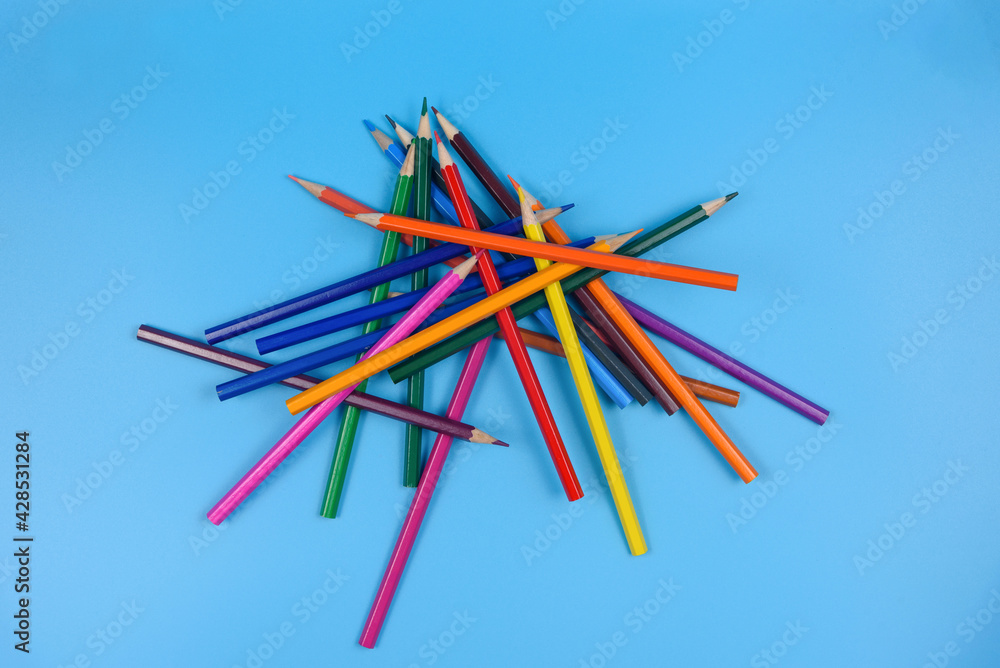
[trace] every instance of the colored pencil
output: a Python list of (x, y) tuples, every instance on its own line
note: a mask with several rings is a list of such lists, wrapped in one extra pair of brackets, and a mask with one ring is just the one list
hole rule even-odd
[(619, 295), (619, 300), (638, 322), (650, 330), (685, 350), (699, 357), (714, 366), (820, 425), (824, 424), (830, 412), (750, 367), (629, 300)]
[[(397, 167), (401, 166), (405, 157), (406, 149), (402, 148), (383, 132), (367, 120), (362, 121), (382, 151), (397, 163)], [(455, 209), (444, 190), (432, 183), (431, 196), (434, 206), (444, 218), (453, 224), (459, 224)]]
[[(418, 136), (403, 144), (413, 146), (416, 152), (416, 162), (414, 216), (422, 220), (431, 220), (430, 208), (431, 178), (431, 156), (432, 152), (430, 122), (427, 113), (427, 101), (424, 97), (418, 128)], [(422, 450), (422, 435), (420, 429), (411, 425), (407, 425), (404, 436), (403, 483), (405, 487), (416, 487), (420, 478)], [(425, 372), (420, 372), (408, 378), (407, 395), (407, 403), (414, 408), (422, 409), (424, 401)], [(423, 269), (411, 275), (411, 290), (421, 290), (428, 286), (428, 269)], [(420, 252), (428, 247), (428, 241), (422, 237), (414, 237), (413, 252)]]
[[(504, 340), (539, 427), (565, 493), (571, 502), (583, 497), (583, 491), (572, 465), (553, 415), (524, 343), (518, 334), (516, 322), (509, 308), (501, 308), (497, 313), (497, 319), (505, 335)], [(461, 176), (449, 153), (435, 134), (439, 163), (448, 188), (448, 192), (456, 208), (462, 230), (482, 234), (475, 219)], [(484, 252), (479, 267), (479, 272), (488, 295), (492, 296), (502, 291), (503, 287), (490, 254)], [(575, 252), (590, 253), (584, 249), (574, 249)], [(480, 249), (470, 244), (470, 250), (475, 251)], [(434, 223), (422, 223), (429, 226)]]
[[(440, 171), (440, 166), (437, 160), (431, 156), (431, 174), (432, 182), (447, 196), (447, 188), (446, 183)], [(493, 222), (470, 196), (470, 202), (480, 227), (485, 229), (494, 226)], [(409, 144), (413, 136), (405, 127), (386, 115), (386, 117), (404, 146)], [(384, 153), (392, 162), (397, 162), (403, 151), (398, 144), (393, 143)]]
[[(653, 399), (653, 395), (640, 380), (610, 348), (602, 338), (601, 334), (587, 322), (570, 306), (570, 314), (582, 345), (590, 349), (595, 356), (602, 362), (604, 366), (639, 404), (643, 406)], [(540, 308), (536, 314), (545, 310)]]
[(501, 208), (511, 216), (510, 211), (519, 212), (518, 200), (506, 189), (505, 184), (491, 168), (478, 151), (465, 136), (434, 107), (431, 108), (450, 143), (459, 155)]
[[(668, 415), (674, 414), (680, 407), (666, 385), (646, 362), (593, 297), (591, 291), (591, 286), (586, 285), (574, 293), (597, 326), (592, 329), (596, 333), (604, 333), (610, 343), (621, 357), (629, 370), (638, 376), (660, 405)], [(568, 238), (556, 222), (550, 228), (548, 234), (550, 240), (556, 243), (562, 243)], [(541, 210), (541, 204), (529, 193), (521, 188), (512, 177), (508, 176), (515, 187), (527, 200), (533, 210)], [(598, 277), (593, 283), (604, 282)], [(542, 238), (546, 237), (543, 230)]]
[(667, 385), (674, 396), (696, 424), (745, 483), (752, 481), (757, 475), (755, 469), (680, 377), (645, 332), (627, 312), (612, 291), (605, 284), (593, 282), (589, 286), (594, 297), (655, 372)]
[[(505, 307), (525, 297), (536, 293), (552, 282), (561, 280), (584, 269), (580, 266), (564, 263), (556, 263), (544, 270), (531, 275), (514, 284), (411, 336), (400, 344), (353, 366), (318, 385), (297, 395), (286, 401), (286, 406), (294, 415), (320, 402), (352, 384), (377, 373), (456, 332), (468, 329), (471, 325), (496, 313)], [(591, 249), (610, 252), (624, 244), (635, 232), (596, 243)]]
[[(361, 413), (358, 409), (347, 407), (343, 413), (340, 427), (336, 441), (326, 488), (321, 506), (320, 516), (332, 519), (336, 517), (346, 478), (346, 474), (359, 424)], [(397, 213), (405, 213), (409, 208), (414, 177), (415, 147), (411, 145), (398, 174), (391, 201), (390, 208)], [(377, 266), (382, 267), (395, 261), (398, 253), (399, 245), (399, 236), (390, 232), (383, 236)], [(390, 287), (387, 282), (373, 288), (369, 300), (370, 305), (384, 300)], [(369, 334), (381, 328), (381, 320), (375, 320), (365, 323), (362, 334)], [(363, 392), (367, 385), (366, 381), (359, 384), (357, 389)], [(413, 241), (416, 249), (417, 240)]]
[[(422, 352), (401, 363), (389, 371), (390, 378), (397, 383), (419, 369), (423, 369), (451, 355), (483, 337), (495, 333), (498, 328), (497, 320), (490, 318), (473, 326), (439, 345)], [(622, 246), (615, 254), (631, 256), (641, 255), (709, 218), (710, 214), (705, 207), (713, 203), (706, 203), (692, 208)], [(562, 282), (564, 294), (569, 294), (606, 273), (596, 269), (585, 269)], [(515, 318), (523, 318), (545, 305), (544, 295), (537, 294), (511, 306)]]
[[(390, 293), (386, 300), (373, 304), (369, 304), (266, 336), (257, 339), (256, 343), (259, 353), (265, 354), (318, 338), (322, 336), (406, 310), (425, 293), (426, 288), (405, 293)], [(522, 277), (535, 270), (532, 258), (522, 258), (511, 262), (498, 264), (497, 269), (500, 276), (505, 281)], [(470, 274), (459, 288), (452, 296), (452, 299), (482, 290), (481, 278), (476, 274)], [(573, 246), (584, 247), (594, 244), (595, 237), (588, 238), (572, 242)]]
[[(450, 450), (452, 439), (445, 435), (439, 435), (434, 442), (425, 468), (413, 497), (363, 629), (358, 643), (367, 648), (374, 647), (423, 521)], [(487, 338), (474, 344), (467, 357), (445, 415), (456, 420), (463, 415), (491, 340)]]
[[(620, 408), (624, 408), (635, 399), (612, 373), (608, 367), (588, 346), (584, 346), (581, 341), (581, 350), (585, 363), (590, 371), (594, 382), (603, 389), (605, 393)], [(542, 308), (535, 312), (534, 317), (554, 336), (558, 336), (558, 329), (551, 310)], [(522, 336), (526, 346), (533, 347), (526, 339)], [(519, 334), (523, 331), (519, 326)]]
[[(621, 333), (605, 324), (608, 318), (604, 318), (593, 331), (605, 340), (605, 344), (611, 346), (624, 361), (612, 362), (612, 368), (617, 367), (619, 376), (627, 373), (637, 375), (669, 416), (679, 410), (679, 405), (666, 386), (657, 377)], [(504, 182), (491, 167), (467, 137), (462, 133), (439, 112), (433, 109), (438, 121), (452, 145), (498, 204), (504, 211), (520, 212), (520, 207), (517, 199), (511, 196)], [(548, 223), (545, 229), (550, 241), (561, 243), (560, 239), (552, 238), (552, 232), (557, 229), (562, 233), (554, 219)], [(590, 301), (586, 286), (579, 291), (578, 299)], [(534, 198), (529, 197), (535, 210), (542, 208)], [(511, 180), (516, 189), (518, 185)]]
[(524, 256), (577, 264), (584, 267), (631, 274), (720, 289), (735, 290), (737, 286), (738, 276), (728, 273), (623, 256), (594, 253), (585, 249), (577, 249), (551, 243), (539, 242), (478, 230), (418, 220), (411, 218), (389, 214), (356, 214), (351, 216), (383, 231), (392, 230), (454, 243), (464, 243), (472, 247), (498, 251), (504, 251)]
[[(559, 283), (555, 282), (545, 287), (544, 294), (549, 305), (584, 412), (630, 550), (633, 555), (643, 555), (647, 550), (642, 531), (617, 456), (612, 439), (571, 318), (566, 300)], [(536, 220), (530, 205), (524, 198), (522, 190), (518, 189), (524, 233), (530, 239), (544, 239), (544, 233)], [(540, 272), (552, 264), (546, 260), (535, 258), (537, 268)]]
[[(696, 396), (731, 407), (737, 407), (741, 392), (682, 375), (681, 379), (689, 386)], [(565, 357), (565, 351), (557, 338), (527, 329), (519, 328), (526, 343), (530, 348), (536, 349), (556, 356)], [(496, 332), (495, 337), (502, 338), (502, 333)]]
[[(341, 388), (309, 411), (238, 481), (208, 513), (209, 520), (214, 524), (220, 524), (307, 436), (351, 393), (361, 380)], [(366, 353), (365, 358), (377, 357), (380, 351), (391, 349), (415, 330), (424, 319), (455, 289), (477, 260), (475, 256), (447, 273), (432, 289)], [(322, 387), (328, 381), (324, 381), (305, 391), (310, 392)]]
[[(471, 425), (366, 393), (354, 391), (344, 400), (344, 404), (409, 424), (471, 442), (508, 447), (508, 444)], [(271, 365), (265, 362), (148, 326), (143, 324), (137, 331), (137, 339), (230, 369), (250, 373), (266, 368)], [(305, 375), (297, 375), (280, 382), (294, 389), (308, 389), (322, 381), (317, 378)]]
[[(332, 302), (383, 283), (389, 282), (423, 268), (435, 265), (468, 252), (467, 244), (443, 244), (421, 253), (417, 253), (386, 266), (373, 269), (355, 276), (210, 328), (206, 330), (206, 341), (214, 344)], [(519, 218), (494, 225), (493, 233), (514, 234), (520, 232), (521, 222)], [(551, 210), (544, 215), (555, 215), (556, 210)]]

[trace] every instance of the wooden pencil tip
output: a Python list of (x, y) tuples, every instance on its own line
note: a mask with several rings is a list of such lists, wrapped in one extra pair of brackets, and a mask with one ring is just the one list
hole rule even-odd
[(421, 114), (422, 116), (427, 114), (428, 105), (427, 104), (427, 99), (425, 96), (423, 99)]
[(619, 235), (612, 239), (607, 241), (607, 242), (613, 252), (622, 246), (635, 236), (642, 232), (641, 227), (639, 230)]
[(516, 191), (520, 191), (521, 189), (520, 185), (518, 183), (512, 176), (508, 174), (507, 177), (511, 182)]
[(344, 214), (350, 217), (354, 218), (378, 230), (378, 225), (383, 214), (379, 213), (372, 213)]
[(710, 216), (717, 212), (723, 206), (739, 194), (735, 192), (726, 196), (717, 198), (701, 205), (707, 215)]
[(441, 141), (436, 131), (434, 131), (433, 134), (435, 141), (435, 143), (441, 144)]
[[(439, 113), (436, 107), (432, 106), (431, 107), (432, 112), (436, 115), (440, 114)], [(425, 100), (426, 102), (426, 99)]]
[(364, 119), (363, 122), (369, 132), (375, 132), (377, 128), (375, 127), (373, 123), (366, 119)]
[(390, 124), (394, 130), (397, 126), (397, 123), (387, 114), (384, 115), (384, 116)]
[(288, 176), (316, 197), (320, 197), (321, 193), (327, 188), (325, 186), (290, 175)]
[(473, 428), (470, 436), (468, 440), (471, 442), (486, 444), (493, 444), (505, 447), (510, 447), (507, 443), (495, 438), (481, 430), (477, 428)]
[(414, 174), (415, 152), (415, 145), (411, 142), (408, 147), (404, 161), (400, 169), (399, 176), (412, 177)]
[(453, 268), (452, 272), (464, 279), (469, 274), (485, 250), (479, 250), (466, 260)]

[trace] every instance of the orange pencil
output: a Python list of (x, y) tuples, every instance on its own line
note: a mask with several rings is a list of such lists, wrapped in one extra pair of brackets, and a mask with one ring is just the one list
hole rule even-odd
[(519, 255), (579, 265), (603, 270), (634, 274), (678, 282), (730, 290), (736, 290), (738, 275), (611, 254), (597, 253), (589, 250), (530, 240), (483, 231), (430, 222), (391, 214), (361, 213), (352, 216), (381, 231), (389, 230), (491, 250), (508, 252)]

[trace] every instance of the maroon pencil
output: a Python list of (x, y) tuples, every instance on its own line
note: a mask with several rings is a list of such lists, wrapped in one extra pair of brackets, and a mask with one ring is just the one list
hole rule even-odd
[[(343, 402), (358, 408), (463, 440), (479, 443), (507, 446), (508, 444), (493, 437), (474, 426), (382, 398), (359, 392), (353, 392)], [(216, 364), (234, 370), (246, 373), (252, 373), (271, 366), (265, 362), (151, 327), (142, 324), (137, 331), (137, 339)], [(312, 376), (298, 375), (279, 382), (284, 385), (300, 390), (308, 389), (322, 381)]]

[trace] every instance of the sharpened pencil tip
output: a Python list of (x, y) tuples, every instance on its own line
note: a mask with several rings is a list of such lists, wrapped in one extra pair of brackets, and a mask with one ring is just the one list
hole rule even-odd
[(740, 194), (737, 192), (733, 192), (725, 197), (726, 202), (728, 202)]
[(441, 141), (436, 131), (434, 131), (433, 134), (435, 141), (435, 143), (441, 143)]
[(739, 194), (735, 192), (726, 196), (717, 198), (711, 201), (706, 202), (701, 205), (707, 216), (711, 216), (732, 199)]
[(376, 131), (376, 127), (369, 120), (365, 119), (364, 118), (363, 122), (368, 130), (370, 132), (374, 132)]
[(569, 204), (560, 206), (561, 211), (564, 212), (575, 207), (575, 203), (571, 203)]
[(509, 447), (509, 444), (503, 441), (499, 440), (494, 440), (493, 444), (496, 445), (504, 447)]
[(421, 115), (426, 115), (428, 106), (427, 103), (427, 98), (425, 97), (424, 96), (423, 101)]
[(322, 193), (326, 188), (325, 186), (290, 175), (288, 176), (316, 197), (320, 197)]
[(516, 191), (520, 191), (521, 189), (520, 185), (518, 183), (512, 176), (508, 174), (507, 177), (511, 182)]
[(395, 129), (397, 125), (395, 121), (387, 114), (383, 115), (387, 120), (390, 123), (391, 127)]
[(436, 115), (439, 113), (435, 106), (431, 106), (431, 108), (432, 112)]

